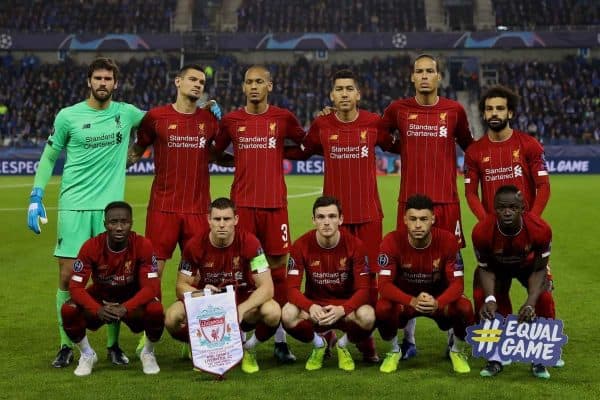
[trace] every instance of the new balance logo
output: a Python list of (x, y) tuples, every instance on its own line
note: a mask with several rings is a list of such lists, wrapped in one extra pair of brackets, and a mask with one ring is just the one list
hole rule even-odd
[(83, 125), (82, 128), (83, 129), (89, 129), (91, 128), (91, 124), (89, 123), (87, 123)]
[(269, 137), (268, 142), (268, 148), (272, 149), (276, 148), (276, 145), (277, 141), (276, 137)]
[(447, 138), (448, 130), (449, 129), (445, 126), (441, 126), (439, 130), (439, 136)]
[(205, 148), (206, 144), (206, 139), (203, 137), (202, 136), (199, 140), (199, 147), (201, 148)]

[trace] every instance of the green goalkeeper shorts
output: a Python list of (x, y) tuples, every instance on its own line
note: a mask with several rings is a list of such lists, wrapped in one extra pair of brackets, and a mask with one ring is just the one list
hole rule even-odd
[(57, 221), (57, 241), (55, 249), (54, 256), (66, 258), (76, 258), (83, 243), (87, 240), (105, 231), (104, 224), (104, 211), (100, 210), (59, 210)]

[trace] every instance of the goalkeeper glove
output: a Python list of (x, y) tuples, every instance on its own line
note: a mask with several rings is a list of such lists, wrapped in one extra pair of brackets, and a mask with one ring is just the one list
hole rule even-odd
[(210, 112), (220, 121), (222, 117), (222, 112), (220, 107), (216, 101), (214, 100), (210, 100), (207, 104), (211, 105), (210, 106)]
[(30, 195), (30, 202), (28, 210), (28, 226), (31, 230), (37, 234), (41, 234), (40, 222), (45, 225), (48, 221), (45, 208), (42, 202), (42, 198), (44, 193), (42, 188), (34, 187)]

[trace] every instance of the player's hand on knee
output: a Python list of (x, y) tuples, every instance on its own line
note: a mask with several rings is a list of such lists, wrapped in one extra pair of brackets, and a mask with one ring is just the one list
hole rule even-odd
[(519, 323), (524, 322), (531, 322), (535, 317), (535, 310), (533, 306), (526, 304), (520, 308), (518, 316), (518, 321)]
[(485, 303), (484, 303), (480, 310), (480, 315), (481, 319), (490, 319), (490, 320), (495, 318), (495, 314), (497, 310), (497, 303), (494, 301), (489, 301)]
[(44, 192), (41, 188), (34, 187), (30, 195), (30, 202), (28, 210), (28, 226), (31, 230), (37, 234), (41, 234), (40, 222), (45, 225), (48, 221), (46, 211), (44, 206), (42, 202), (42, 199)]

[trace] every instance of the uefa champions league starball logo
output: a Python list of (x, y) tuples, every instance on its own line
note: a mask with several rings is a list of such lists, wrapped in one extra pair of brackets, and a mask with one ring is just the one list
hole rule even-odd
[(407, 43), (407, 37), (405, 34), (401, 33), (396, 33), (392, 38), (392, 43), (395, 48), (402, 48), (406, 47)]
[(12, 38), (10, 35), (6, 34), (1, 34), (0, 37), (0, 49), (9, 49), (12, 47), (13, 43)]

